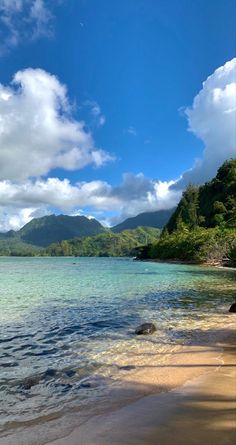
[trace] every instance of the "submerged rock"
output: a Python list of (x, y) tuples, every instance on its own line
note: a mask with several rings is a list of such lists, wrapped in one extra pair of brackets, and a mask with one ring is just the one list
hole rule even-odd
[(135, 333), (135, 334), (140, 335), (146, 335), (154, 333), (157, 329), (155, 325), (152, 323), (144, 323), (136, 328)]
[(56, 376), (57, 372), (56, 370), (52, 368), (48, 368), (45, 372), (43, 378), (51, 378)]
[(229, 312), (236, 312), (236, 303), (233, 303), (229, 309)]
[(121, 370), (128, 371), (136, 369), (136, 366), (132, 365), (123, 365), (125, 366), (120, 366), (119, 369)]
[(21, 386), (20, 384), (21, 389), (27, 390), (31, 389), (31, 387), (36, 385), (39, 384), (40, 378), (40, 376), (31, 376), (33, 377), (29, 377), (24, 380), (21, 384)]

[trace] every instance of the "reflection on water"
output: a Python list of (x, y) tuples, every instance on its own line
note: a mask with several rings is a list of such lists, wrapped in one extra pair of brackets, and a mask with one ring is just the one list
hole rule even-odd
[[(116, 382), (124, 372), (135, 372), (136, 366), (149, 363), (153, 354), (160, 353), (160, 363), (170, 354), (175, 352), (184, 344), (196, 342), (201, 332), (205, 332), (205, 341), (210, 339), (207, 332), (228, 320), (227, 308), (235, 299), (235, 271), (180, 265), (136, 262), (126, 259), (91, 258), (0, 258), (0, 286), (1, 304), (0, 348), (1, 358), (0, 393), (1, 421), (0, 426), (2, 430), (18, 425), (23, 421), (36, 421), (39, 416), (56, 415), (60, 410), (86, 406), (97, 398), (105, 397), (108, 392), (106, 377), (112, 377), (112, 382)], [(153, 321), (157, 326), (157, 331), (152, 337), (135, 337), (134, 328), (143, 321)]]

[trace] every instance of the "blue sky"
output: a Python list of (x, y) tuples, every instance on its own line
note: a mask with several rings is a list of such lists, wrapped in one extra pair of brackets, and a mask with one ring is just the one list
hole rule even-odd
[[(114, 222), (141, 211), (170, 207), (177, 201), (184, 186), (175, 188), (169, 181), (175, 181), (189, 169), (194, 169), (194, 174), (189, 180), (201, 182), (213, 175), (220, 162), (229, 156), (235, 155), (235, 141), (232, 114), (226, 131), (221, 137), (231, 140), (227, 147), (216, 148), (216, 153), (206, 147), (209, 141), (205, 139), (197, 115), (186, 112), (186, 107), (192, 108), (194, 99), (203, 88), (202, 84), (209, 76), (213, 76), (208, 88), (225, 90), (225, 86), (235, 82), (235, 62), (224, 69), (224, 85), (215, 70), (233, 59), (236, 54), (236, 37), (235, 30), (236, 0), (121, 0), (117, 2), (109, 0), (65, 0), (52, 2), (44, 0), (0, 0), (0, 83), (5, 92), (9, 89), (14, 98), (21, 96), (18, 106), (13, 100), (11, 106), (19, 111), (14, 120), (28, 119), (22, 90), (28, 88), (36, 69), (41, 69), (45, 76), (40, 78), (40, 86), (46, 78), (49, 86), (50, 75), (57, 76), (58, 84), (53, 90), (58, 98), (59, 85), (65, 85), (67, 90), (62, 101), (67, 98), (70, 110), (55, 105), (59, 118), (78, 123), (84, 122), (82, 154), (88, 160), (79, 163), (68, 159), (51, 161), (39, 170), (28, 167), (34, 163), (43, 164), (47, 153), (55, 153), (55, 143), (61, 144), (62, 135), (50, 146), (51, 141), (41, 128), (43, 148), (34, 141), (29, 130), (27, 143), (23, 126), (8, 129), (6, 117), (3, 122), (10, 136), (0, 141), (4, 145), (2, 159), (0, 155), (3, 167), (0, 179), (6, 183), (0, 190), (0, 229), (18, 228), (32, 217), (53, 211), (73, 214), (85, 212), (107, 221)], [(50, 184), (47, 199), (42, 198), (42, 188), (47, 188), (49, 178), (57, 178), (56, 188)], [(98, 155), (87, 156), (88, 144), (93, 146), (92, 153), (102, 150), (99, 162), (92, 160)], [(10, 84), (17, 72), (27, 72), (29, 76), (18, 76), (18, 83)], [(205, 102), (198, 111), (204, 115), (208, 94), (205, 90)], [(4, 162), (12, 161), (15, 169), (4, 168)], [(11, 202), (6, 205), (6, 197), (10, 189), (13, 195)], [(6, 100), (0, 110), (0, 117), (6, 115)], [(75, 143), (76, 137), (67, 143), (67, 150), (71, 150)], [(54, 197), (57, 193), (65, 194), (63, 203)], [(230, 101), (235, 104), (235, 90), (230, 90)], [(20, 150), (15, 134), (23, 141)], [(196, 167), (196, 158), (202, 161), (204, 165)], [(37, 111), (32, 106), (31, 117)], [(25, 190), (31, 188), (31, 197)], [(209, 156), (204, 160), (204, 150)], [(79, 193), (74, 188), (79, 184)], [(83, 189), (88, 184), (90, 191)], [(33, 161), (30, 157), (35, 150)], [(90, 141), (83, 139), (89, 135)], [(24, 144), (32, 144), (27, 149)], [(13, 158), (5, 150), (11, 151)], [(131, 174), (122, 179), (125, 173)], [(1, 190), (4, 195), (1, 201)]]

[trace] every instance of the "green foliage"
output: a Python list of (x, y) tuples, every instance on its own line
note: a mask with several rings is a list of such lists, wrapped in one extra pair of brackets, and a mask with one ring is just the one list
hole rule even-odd
[(134, 249), (142, 244), (146, 245), (146, 244), (155, 242), (160, 234), (160, 229), (139, 227), (134, 230), (126, 230), (118, 234), (114, 234), (110, 230), (98, 235), (91, 237), (76, 237), (71, 240), (63, 241), (59, 243), (50, 245), (46, 250), (46, 254), (53, 256), (128, 256), (134, 256)]
[(174, 213), (171, 217), (169, 221), (166, 226), (169, 232), (173, 232), (175, 230), (180, 230), (182, 225), (183, 224), (191, 229), (195, 229), (199, 224), (199, 217), (198, 212), (199, 202), (198, 204), (199, 196), (199, 188), (193, 185), (189, 185), (183, 195)]
[(8, 238), (2, 239), (0, 237), (0, 256), (36, 256), (42, 253), (41, 249), (35, 246), (30, 245), (23, 242), (19, 239), (16, 237), (12, 237), (14, 238)]
[(99, 222), (94, 219), (89, 219), (83, 216), (51, 215), (40, 218), (34, 219), (27, 224), (17, 233), (21, 240), (27, 243), (42, 247), (45, 247), (54, 242), (70, 239), (76, 236), (91, 236), (105, 231), (106, 230)]
[(236, 159), (231, 159), (223, 164), (218, 171), (217, 175), (209, 182), (200, 187), (190, 185), (183, 194), (182, 198), (161, 235), (160, 240), (144, 249), (140, 248), (136, 255), (141, 259), (152, 258), (166, 260), (172, 259), (192, 262), (223, 263), (230, 263), (236, 266)]
[(149, 258), (154, 259), (156, 258), (164, 260), (179, 260), (200, 263), (204, 262), (209, 263), (221, 263), (230, 260), (236, 260), (236, 229), (228, 229), (222, 230), (218, 228), (207, 229), (203, 228), (198, 228), (191, 231), (187, 230), (183, 232), (176, 231), (169, 235), (163, 236), (154, 244), (148, 247), (148, 251), (145, 252), (145, 257), (140, 255), (141, 259)]
[(200, 214), (204, 216), (205, 220), (205, 227), (215, 227), (223, 224), (227, 227), (236, 228), (236, 158), (225, 162), (219, 169), (216, 177), (209, 182), (199, 188), (199, 204)]
[(231, 159), (223, 164), (219, 169), (215, 178), (200, 187), (189, 185), (183, 195), (174, 213), (167, 224), (166, 227), (170, 233), (177, 230), (181, 231), (181, 227), (186, 226), (191, 230), (195, 230), (198, 226), (209, 228), (218, 226), (232, 228), (236, 228), (236, 159)]

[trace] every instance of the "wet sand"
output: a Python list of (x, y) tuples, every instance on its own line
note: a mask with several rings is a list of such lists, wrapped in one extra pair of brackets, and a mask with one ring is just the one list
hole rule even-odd
[(145, 358), (136, 354), (131, 359), (136, 369), (122, 371), (118, 380), (113, 380), (110, 395), (95, 401), (88, 411), (71, 411), (63, 414), (57, 419), (50, 418), (35, 422), (27, 422), (13, 433), (0, 439), (0, 445), (142, 445), (196, 445), (200, 444), (215, 445), (230, 445), (236, 443), (236, 335), (235, 330), (236, 314), (230, 314), (218, 329), (199, 330), (194, 340), (188, 345), (173, 345), (172, 350), (168, 355), (152, 348)]
[[(163, 382), (163, 377), (165, 373), (165, 384), (162, 388), (164, 392), (143, 397), (138, 400), (123, 407), (115, 409), (108, 414), (95, 416), (76, 429), (68, 436), (52, 442), (49, 445), (168, 445), (172, 443), (176, 445), (197, 445), (201, 444), (214, 445), (230, 445), (236, 443), (236, 365), (235, 361), (236, 351), (235, 341), (236, 336), (231, 334), (229, 338), (220, 340), (213, 346), (196, 347), (182, 352), (177, 358), (173, 356), (173, 364), (169, 364), (157, 373), (157, 368), (141, 370), (131, 384), (140, 385), (150, 384), (153, 388), (157, 383), (157, 379)], [(130, 376), (127, 381), (134, 378)]]

